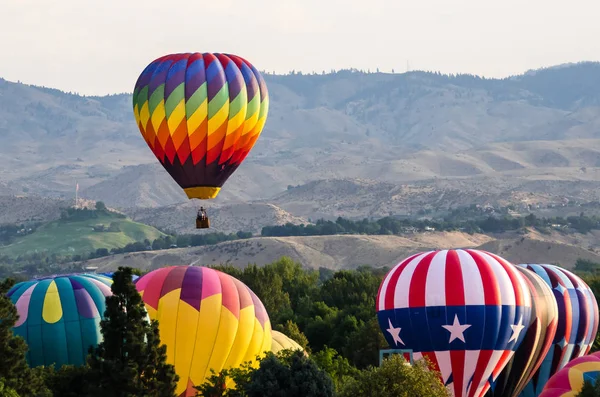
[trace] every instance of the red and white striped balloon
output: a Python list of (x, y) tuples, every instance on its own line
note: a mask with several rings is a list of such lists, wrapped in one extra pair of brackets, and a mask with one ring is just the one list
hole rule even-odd
[(391, 347), (401, 349), (412, 349), (415, 359), (426, 356), (441, 373), (442, 379), (456, 397), (480, 397), (490, 388), (490, 381), (496, 379), (524, 337), (523, 329), (530, 319), (532, 302), (527, 284), (523, 276), (512, 264), (500, 257), (485, 251), (457, 249), (425, 252), (414, 255), (401, 262), (387, 274), (380, 286), (377, 299), (377, 313), (381, 329)]

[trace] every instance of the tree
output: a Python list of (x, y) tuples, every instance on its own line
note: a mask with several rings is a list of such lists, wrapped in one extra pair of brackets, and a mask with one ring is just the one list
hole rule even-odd
[(274, 329), (284, 334), (299, 344), (302, 348), (306, 350), (308, 345), (308, 340), (304, 334), (300, 331), (297, 324), (288, 319), (284, 325), (275, 325)]
[(320, 397), (329, 397), (334, 395), (334, 387), (333, 382), (326, 372), (319, 368), (314, 361), (308, 358), (301, 351), (285, 352), (278, 357), (272, 353), (267, 353), (266, 357), (261, 360), (259, 368), (251, 374), (249, 382), (242, 387), (248, 397), (303, 397), (307, 396)]
[[(300, 351), (283, 350), (276, 355), (271, 352), (259, 359), (259, 368), (253, 368), (248, 361), (237, 368), (223, 370), (218, 374), (214, 374), (202, 385), (194, 387), (199, 391), (196, 397), (303, 397), (307, 396), (320, 397), (330, 397), (334, 395), (334, 387), (331, 379), (326, 372), (319, 368), (315, 362), (308, 358)], [(234, 388), (226, 389), (225, 385), (228, 380), (232, 380), (235, 384)]]
[(129, 397), (140, 395), (158, 397), (175, 396), (176, 383), (178, 379), (173, 366), (166, 363), (166, 346), (160, 344), (158, 325), (156, 321), (148, 322), (144, 304), (132, 281), (132, 268), (121, 267), (113, 274), (112, 296), (106, 298), (105, 319), (101, 321), (101, 331), (104, 339), (95, 349), (91, 347), (89, 363), (94, 381), (95, 395), (104, 397), (109, 396)]
[(28, 347), (25, 341), (22, 337), (14, 335), (13, 328), (19, 317), (17, 309), (6, 294), (15, 282), (11, 279), (7, 279), (0, 283), (0, 378), (2, 385), (7, 396), (11, 393), (21, 396), (31, 396), (46, 395), (48, 390), (44, 384), (42, 374), (42, 369), (31, 369), (28, 365), (26, 359), (26, 354)]
[(358, 375), (359, 371), (349, 363), (348, 359), (339, 355), (339, 354), (335, 349), (325, 346), (322, 350), (311, 355), (311, 357), (317, 364), (323, 370), (331, 377), (335, 385), (336, 390), (340, 390), (344, 382), (346, 381), (348, 377), (354, 377)]
[(52, 393), (52, 397), (77, 397), (87, 395), (94, 387), (90, 381), (90, 368), (88, 365), (80, 366), (64, 365), (56, 371), (54, 367), (48, 367), (45, 376), (45, 383)]
[(97, 201), (95, 205), (95, 209), (99, 211), (105, 211), (107, 208), (104, 202), (100, 201)]
[(0, 396), (7, 397), (19, 397), (19, 396), (15, 390), (5, 386), (5, 379), (1, 378), (0, 379)]
[(600, 397), (600, 382), (597, 382), (593, 383), (586, 379), (583, 386), (582, 390), (575, 396), (577, 397)]
[(450, 393), (441, 382), (438, 373), (430, 370), (428, 361), (419, 360), (413, 365), (406, 365), (406, 361), (401, 355), (393, 355), (389, 358), (384, 360), (381, 367), (371, 367), (362, 371), (356, 378), (346, 382), (338, 394), (339, 397), (451, 397)]

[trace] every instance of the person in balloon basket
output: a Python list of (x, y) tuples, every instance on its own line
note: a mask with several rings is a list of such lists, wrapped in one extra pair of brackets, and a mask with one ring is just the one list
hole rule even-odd
[(207, 217), (205, 209), (202, 207), (199, 208), (197, 215), (197, 219), (201, 221), (205, 221)]

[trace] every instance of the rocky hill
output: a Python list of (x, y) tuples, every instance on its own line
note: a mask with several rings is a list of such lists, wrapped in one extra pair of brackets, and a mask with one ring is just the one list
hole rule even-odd
[(211, 246), (184, 248), (123, 254), (87, 261), (86, 266), (97, 266), (100, 271), (109, 271), (123, 265), (146, 269), (154, 269), (170, 264), (192, 264), (203, 265), (228, 263), (241, 268), (251, 262), (261, 265), (272, 262), (283, 256), (287, 256), (310, 268), (326, 267), (332, 269), (355, 268), (362, 265), (387, 266), (394, 264), (414, 252), (439, 248), (474, 247), (491, 240), (488, 236), (480, 235), (471, 236), (466, 234), (454, 232), (417, 235), (410, 237), (345, 235), (298, 237), (262, 237), (226, 242)]
[(229, 264), (239, 267), (252, 263), (263, 265), (274, 261), (283, 256), (287, 256), (310, 268), (326, 267), (332, 269), (355, 268), (362, 265), (383, 266), (392, 266), (413, 253), (435, 249), (466, 248), (478, 248), (498, 254), (515, 263), (556, 263), (572, 269), (577, 259), (583, 258), (600, 264), (600, 255), (596, 249), (587, 249), (560, 241), (544, 240), (531, 235), (490, 237), (485, 235), (470, 235), (458, 232), (429, 232), (405, 237), (393, 236), (340, 235), (326, 236), (294, 237), (262, 237), (226, 242), (211, 246), (173, 249), (122, 254), (87, 261), (84, 265), (98, 267), (100, 271), (111, 271), (122, 265), (151, 270), (167, 265), (192, 264), (198, 265)]
[[(405, 180), (434, 177), (468, 176), (494, 170), (532, 165), (527, 153), (525, 163), (519, 159), (474, 158), (471, 154), (461, 159), (458, 153), (493, 143), (533, 141), (558, 141), (587, 138), (598, 139), (600, 93), (593, 89), (600, 80), (600, 63), (583, 63), (562, 68), (542, 70), (507, 79), (484, 79), (469, 75), (447, 76), (434, 73), (414, 72), (402, 74), (366, 73), (346, 71), (322, 75), (265, 76), (271, 97), (271, 110), (265, 131), (242, 170), (247, 167), (253, 185), (266, 186), (275, 182), (280, 189), (312, 180), (349, 177), (372, 178), (396, 174)], [(54, 90), (13, 83), (2, 80), (0, 84), (0, 135), (4, 139), (0, 151), (0, 179), (12, 180), (15, 186), (20, 187), (43, 177), (47, 193), (69, 191), (72, 185), (71, 179), (77, 178), (85, 188), (120, 173), (120, 167), (156, 162), (136, 128), (132, 114), (130, 96), (83, 97)], [(532, 160), (546, 167), (567, 165), (560, 156), (545, 156), (543, 151)], [(440, 163), (440, 151), (446, 154)]]
[[(600, 177), (600, 92), (594, 88), (600, 81), (600, 63), (584, 63), (540, 70), (505, 79), (487, 79), (466, 75), (451, 76), (421, 72), (394, 74), (348, 71), (319, 75), (266, 75), (272, 105), (265, 130), (247, 160), (230, 179), (217, 199), (206, 204), (224, 214), (221, 206), (248, 203), (272, 204), (297, 218), (382, 216), (413, 213), (423, 208), (444, 208), (475, 203), (535, 203), (597, 200)], [(123, 209), (173, 206), (187, 201), (181, 190), (156, 161), (137, 130), (132, 115), (130, 95), (87, 97), (0, 80), (0, 194), (40, 195), (71, 200), (76, 182), (80, 184), (82, 197), (103, 201), (109, 206)], [(184, 230), (186, 224), (159, 221), (170, 228)], [(257, 229), (262, 225), (250, 220), (239, 223)], [(288, 216), (265, 215), (264, 219), (284, 219)], [(237, 226), (225, 217), (222, 224)], [(183, 221), (187, 216), (170, 215)]]

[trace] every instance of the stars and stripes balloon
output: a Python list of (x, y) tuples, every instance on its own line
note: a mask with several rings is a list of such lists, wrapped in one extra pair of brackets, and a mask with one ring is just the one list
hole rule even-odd
[(571, 272), (558, 266), (547, 264), (523, 264), (519, 266), (533, 271), (545, 281), (552, 289), (558, 308), (558, 321), (557, 330), (551, 347), (541, 365), (523, 391), (520, 397), (532, 397), (539, 396), (545, 384), (551, 376), (566, 365), (569, 361), (587, 354), (591, 348), (598, 329), (599, 316), (597, 303), (593, 293), (589, 287), (582, 279)]
[(271, 349), (271, 327), (269, 317), (260, 299), (242, 282), (222, 272), (205, 267), (183, 266), (172, 266), (155, 270), (137, 279), (136, 288), (141, 294), (150, 319), (158, 319), (161, 342), (167, 346), (167, 362), (174, 365), (176, 372), (179, 376), (176, 392), (178, 396), (194, 396), (197, 391), (192, 387), (202, 384), (211, 374), (211, 369), (217, 373), (223, 369), (235, 367), (248, 360), (255, 363), (255, 357)]
[(406, 259), (394, 267), (385, 277), (379, 289), (377, 300), (377, 315), (380, 326), (390, 346), (399, 349), (412, 349), (415, 360), (426, 356), (441, 374), (442, 380), (456, 397), (481, 397), (490, 386), (489, 380), (497, 377), (525, 336), (524, 329), (530, 321), (532, 301), (525, 279), (515, 267), (505, 260), (488, 252), (476, 250), (443, 250), (420, 253)]
[(14, 333), (24, 338), (29, 348), (25, 357), (31, 367), (54, 365), (57, 369), (64, 364), (77, 365), (85, 364), (89, 346), (96, 347), (102, 340), (100, 322), (104, 317), (106, 297), (111, 296), (112, 278), (96, 274), (71, 274), (36, 279), (16, 284), (8, 291), (8, 295), (18, 311), (19, 318), (13, 329)]
[(133, 92), (133, 110), (136, 122), (142, 135), (156, 157), (172, 177), (184, 190), (189, 198), (208, 199), (215, 198), (228, 177), (236, 170), (255, 144), (266, 122), (269, 105), (267, 86), (259, 71), (245, 59), (235, 55), (215, 53), (182, 53), (166, 55), (151, 62), (139, 76)]
[(600, 374), (600, 351), (592, 354), (583, 356), (570, 361), (567, 365), (552, 376), (547, 383), (539, 397), (576, 397), (582, 389), (586, 380), (594, 384), (598, 381), (598, 377)]
[(555, 336), (558, 322), (558, 309), (552, 289), (545, 283), (543, 279), (533, 272), (524, 268), (515, 266), (515, 268), (522, 273), (527, 283), (532, 300), (532, 314), (529, 322), (524, 330), (525, 336), (515, 353), (501, 372), (499, 377), (494, 381), (486, 396), (491, 397), (517, 397), (541, 365), (543, 360), (550, 348)]

